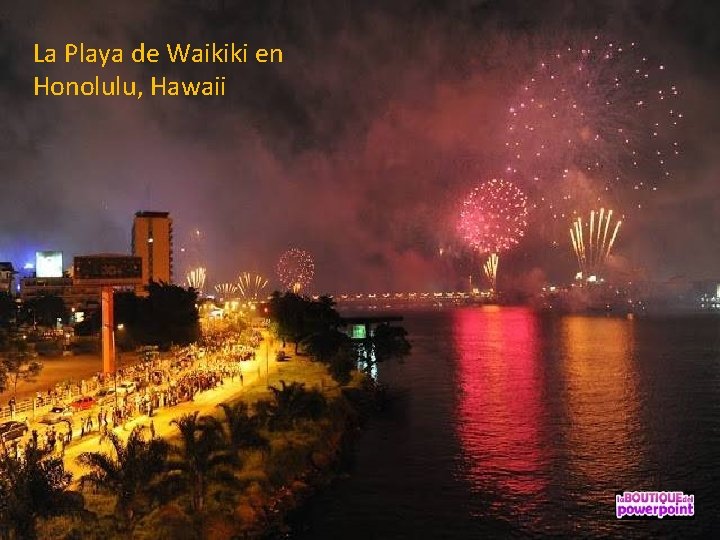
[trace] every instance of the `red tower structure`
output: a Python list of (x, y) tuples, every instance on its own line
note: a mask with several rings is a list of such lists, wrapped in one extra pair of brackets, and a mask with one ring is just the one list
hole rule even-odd
[(115, 350), (113, 310), (114, 306), (114, 291), (118, 288), (129, 288), (133, 289), (142, 283), (142, 259), (138, 257), (108, 254), (75, 257), (73, 267), (73, 282), (79, 285), (95, 285), (100, 287), (102, 323), (101, 335), (102, 347), (103, 373), (113, 373), (115, 369)]

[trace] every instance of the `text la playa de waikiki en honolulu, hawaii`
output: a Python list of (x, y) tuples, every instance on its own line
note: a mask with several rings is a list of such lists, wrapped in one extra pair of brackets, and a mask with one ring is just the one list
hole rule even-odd
[[(128, 54), (121, 48), (100, 48), (88, 47), (83, 43), (68, 43), (59, 51), (54, 48), (46, 48), (34, 43), (34, 63), (39, 64), (51, 64), (59, 62), (97, 65), (103, 69), (114, 64), (122, 64), (128, 57), (131, 63), (160, 63), (162, 50), (148, 47), (142, 42)], [(187, 64), (248, 64), (248, 58), (258, 63), (283, 63), (283, 51), (277, 48), (259, 48), (249, 55), (247, 43), (234, 43), (207, 43), (200, 47), (187, 43), (166, 43), (165, 50), (168, 62)], [(89, 80), (53, 80), (47, 76), (34, 76), (34, 96), (119, 96), (143, 98), (143, 91), (137, 81), (124, 79), (119, 75), (107, 79), (96, 75)], [(162, 76), (150, 76), (150, 96), (225, 96), (226, 76), (219, 75), (209, 80), (177, 80)]]

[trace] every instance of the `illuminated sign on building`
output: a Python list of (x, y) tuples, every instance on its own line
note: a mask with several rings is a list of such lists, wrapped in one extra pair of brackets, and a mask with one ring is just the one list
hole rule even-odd
[(63, 265), (62, 252), (56, 251), (38, 251), (36, 254), (36, 260), (35, 265), (36, 277), (41, 278), (56, 278), (63, 277)]
[(74, 258), (74, 282), (82, 284), (113, 285), (130, 285), (140, 283), (142, 278), (142, 258), (130, 256), (99, 255), (97, 256), (82, 256)]
[(365, 324), (353, 324), (351, 327), (351, 339), (366, 339), (366, 328)]

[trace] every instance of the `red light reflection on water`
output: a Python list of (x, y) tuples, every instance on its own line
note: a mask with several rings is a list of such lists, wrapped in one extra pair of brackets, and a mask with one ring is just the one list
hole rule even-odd
[(543, 471), (544, 461), (540, 437), (542, 379), (539, 364), (540, 359), (538, 322), (531, 311), (525, 309), (489, 308), (458, 310), (454, 321), (454, 338), (459, 359), (458, 371), (461, 390), (458, 408), (458, 433), (468, 465), (472, 483), (478, 490), (492, 490), (496, 506), (511, 505), (511, 513), (532, 520), (533, 510), (541, 499), (547, 484)]

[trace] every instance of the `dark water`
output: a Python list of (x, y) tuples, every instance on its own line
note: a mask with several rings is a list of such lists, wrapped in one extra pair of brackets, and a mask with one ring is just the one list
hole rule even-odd
[[(403, 363), (382, 366), (379, 377), (394, 388), (398, 396), (385, 416), (373, 421), (358, 444), (356, 464), (350, 477), (318, 497), (308, 510), (306, 531), (295, 535), (299, 538), (366, 538), (625, 537), (718, 537), (720, 513), (720, 319), (623, 319), (576, 316), (545, 318), (523, 308), (483, 308), (406, 315), (405, 324), (414, 346), (412, 356)], [(618, 521), (615, 517), (614, 493), (625, 490), (678, 490), (695, 494), (695, 520)]]

